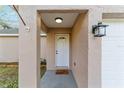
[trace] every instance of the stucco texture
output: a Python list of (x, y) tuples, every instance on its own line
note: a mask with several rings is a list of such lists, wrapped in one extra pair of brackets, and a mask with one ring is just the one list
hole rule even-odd
[(19, 61), (19, 57), (18, 50), (19, 49), (18, 46), (19, 46), (18, 43), (18, 37), (13, 37), (9, 36), (11, 37), (6, 36), (8, 37), (3, 36), (5, 37), (0, 37), (0, 62), (18, 62)]

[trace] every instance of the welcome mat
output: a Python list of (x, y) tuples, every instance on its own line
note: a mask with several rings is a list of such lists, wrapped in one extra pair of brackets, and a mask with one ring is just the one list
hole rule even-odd
[(66, 75), (69, 74), (69, 70), (67, 69), (58, 69), (57, 71), (56, 69), (56, 74), (62, 75)]

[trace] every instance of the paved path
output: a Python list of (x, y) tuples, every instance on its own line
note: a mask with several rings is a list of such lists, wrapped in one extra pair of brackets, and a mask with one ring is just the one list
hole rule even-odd
[(68, 75), (57, 75), (56, 76), (55, 71), (49, 70), (47, 71), (46, 71), (45, 75), (42, 77), (41, 82), (41, 88), (77, 88), (77, 86), (74, 78), (73, 77), (72, 73), (70, 70)]

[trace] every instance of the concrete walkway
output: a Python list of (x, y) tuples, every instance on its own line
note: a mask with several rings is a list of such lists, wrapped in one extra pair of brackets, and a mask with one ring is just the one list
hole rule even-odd
[(68, 75), (57, 75), (56, 76), (55, 71), (46, 71), (45, 75), (42, 77), (41, 82), (41, 88), (77, 88), (77, 86), (74, 78), (73, 77), (72, 73), (70, 70)]

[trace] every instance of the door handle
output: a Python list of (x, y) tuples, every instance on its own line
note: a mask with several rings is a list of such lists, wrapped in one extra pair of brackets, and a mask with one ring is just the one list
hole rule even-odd
[(58, 54), (58, 51), (56, 49), (56, 54)]

